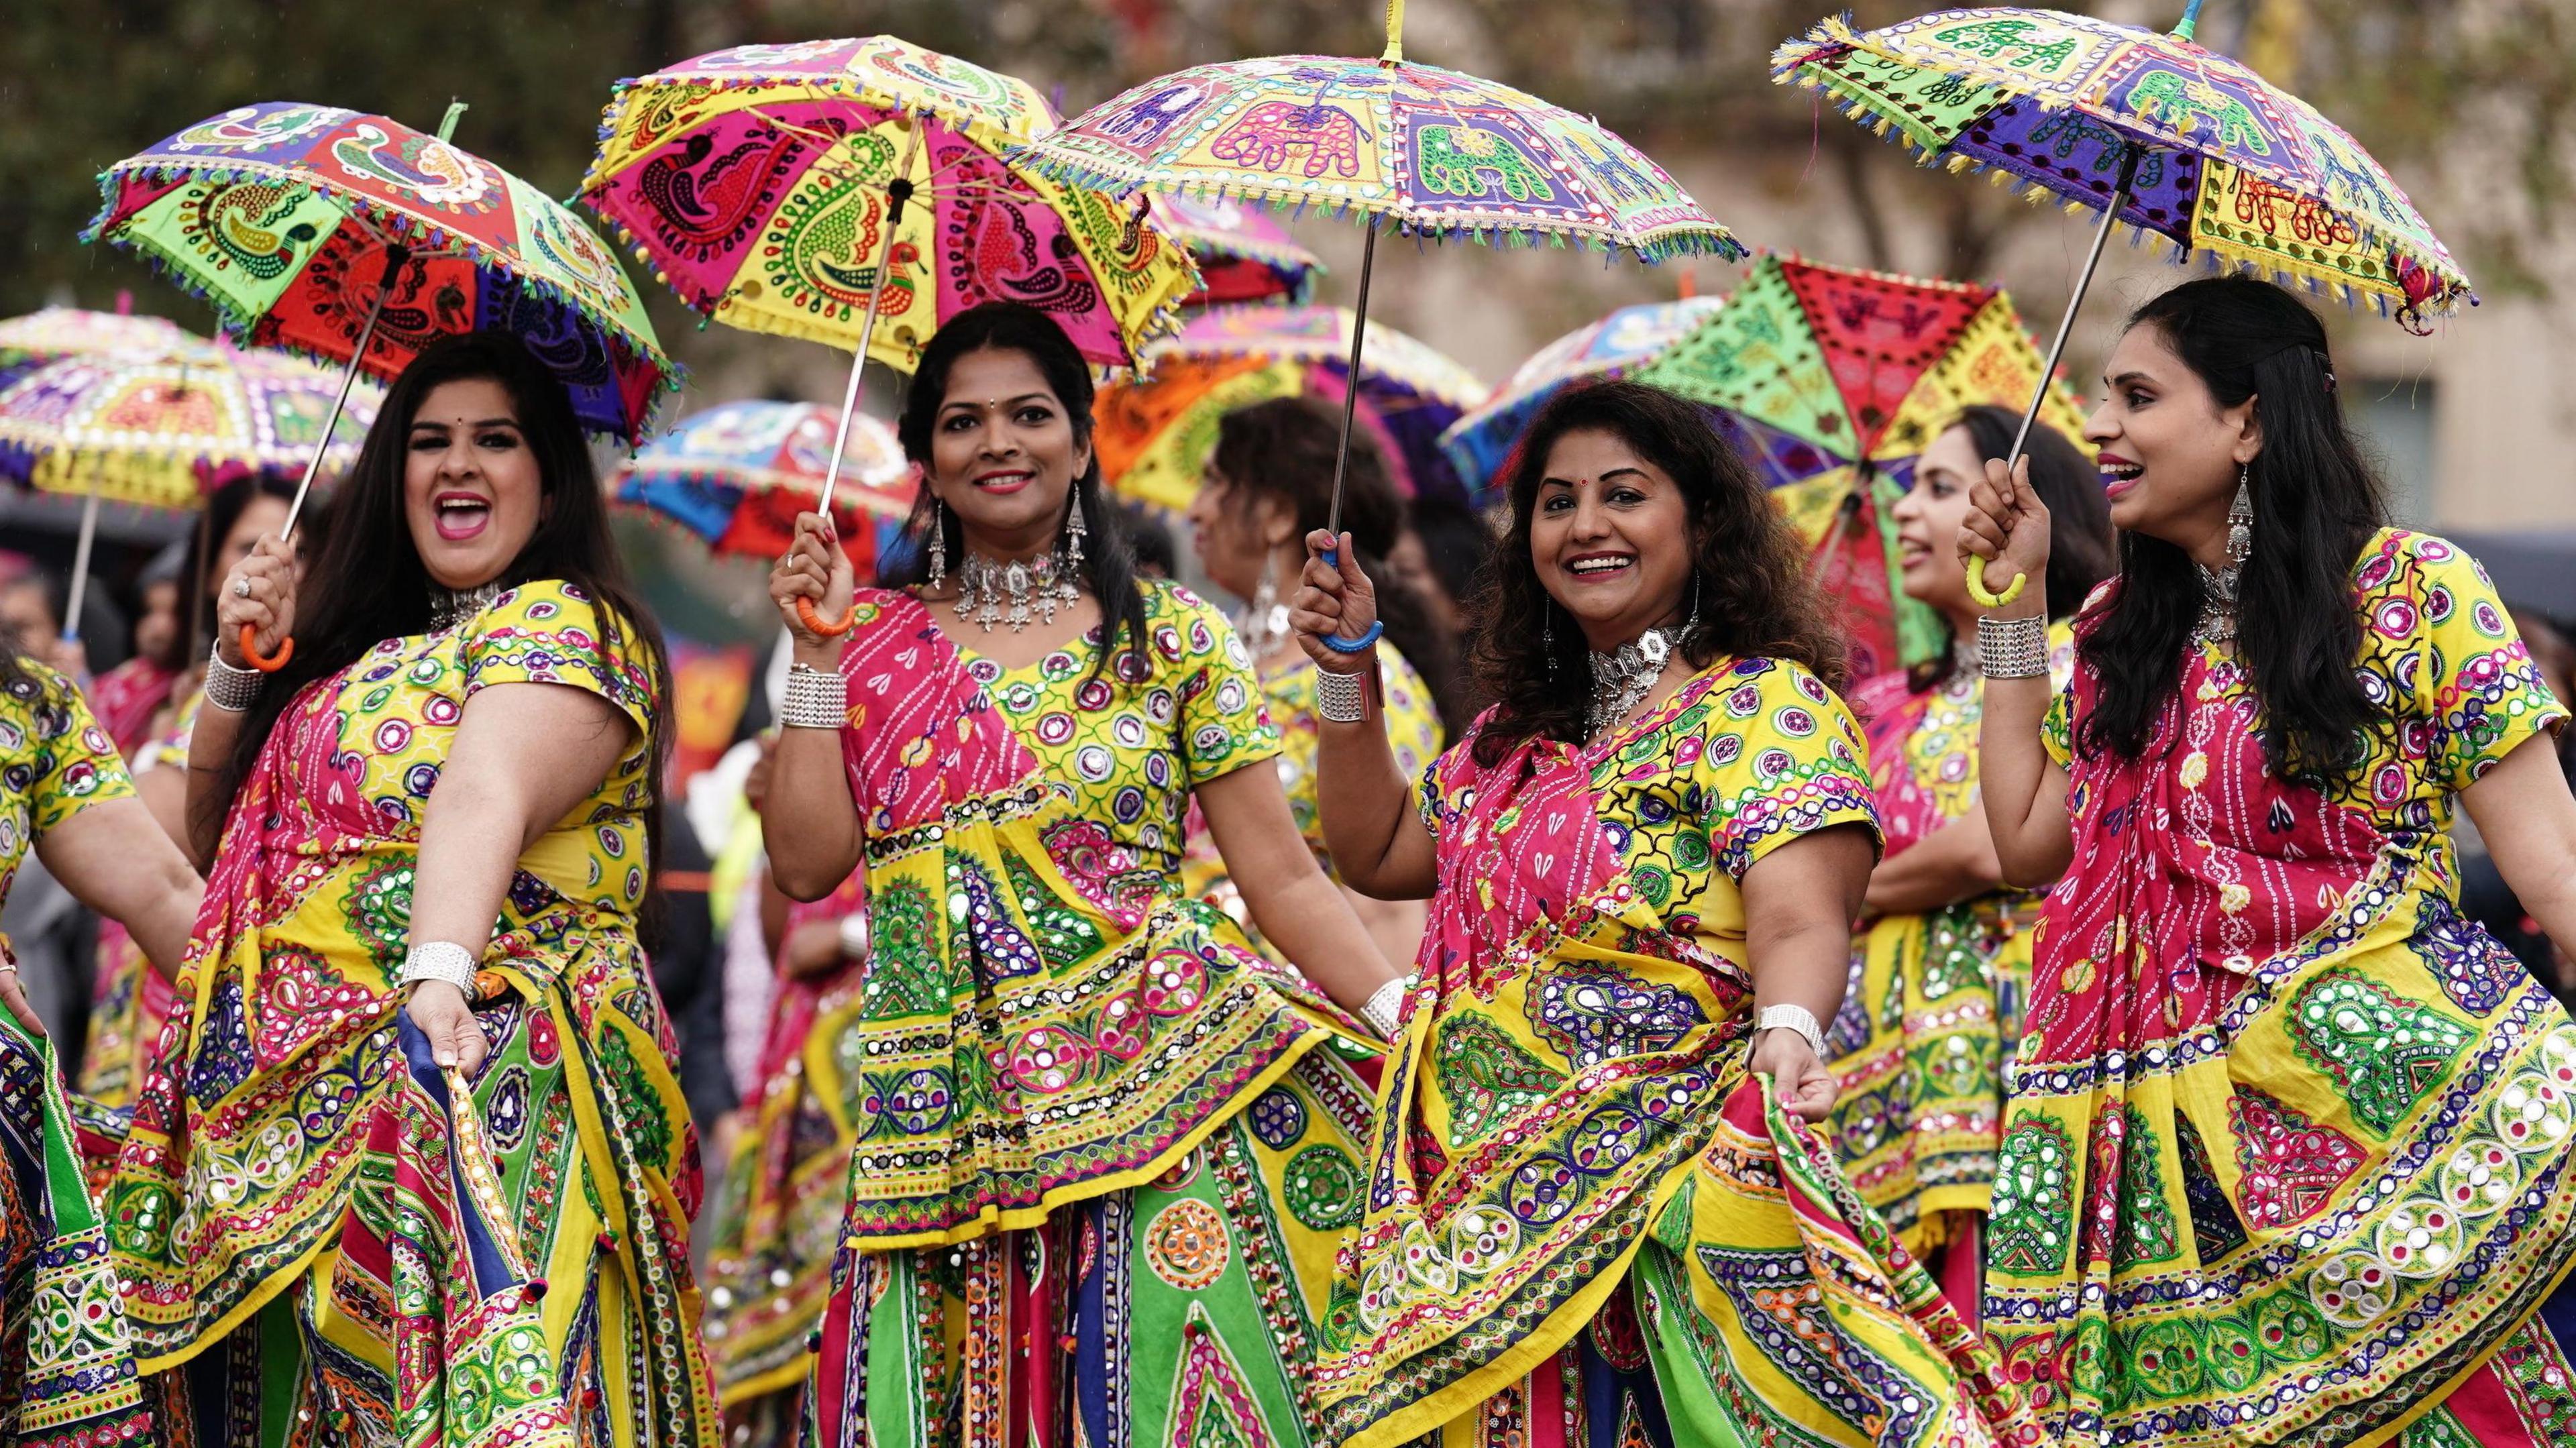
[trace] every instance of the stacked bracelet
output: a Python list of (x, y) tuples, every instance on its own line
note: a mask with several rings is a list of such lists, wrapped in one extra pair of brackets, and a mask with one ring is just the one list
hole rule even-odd
[(2037, 615), (2007, 620), (1988, 615), (1978, 619), (1978, 651), (1982, 673), (1989, 679), (2043, 678), (2048, 672), (2047, 618)]
[(257, 670), (233, 666), (223, 659), (218, 646), (210, 655), (203, 682), (205, 700), (209, 706), (231, 713), (245, 712), (255, 705), (262, 691), (266, 676)]
[(397, 984), (406, 986), (425, 981), (439, 981), (453, 985), (470, 997), (474, 995), (475, 958), (463, 947), (449, 942), (431, 941), (411, 944), (397, 978)]
[(1394, 1041), (1400, 1033), (1402, 1005), (1414, 978), (1408, 974), (1386, 982), (1359, 1009), (1358, 1016), (1385, 1040)]
[(786, 727), (839, 730), (847, 720), (847, 681), (840, 673), (820, 671), (800, 662), (790, 666), (778, 719)]
[(1364, 723), (1369, 717), (1367, 689), (1363, 675), (1356, 673), (1341, 673), (1317, 668), (1318, 713), (1327, 721), (1342, 723)]

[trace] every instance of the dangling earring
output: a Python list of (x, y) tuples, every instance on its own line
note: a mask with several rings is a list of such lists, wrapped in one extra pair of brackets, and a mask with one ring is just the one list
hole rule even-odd
[(942, 500), (933, 494), (933, 508), (932, 523), (924, 546), (929, 550), (927, 584), (935, 591), (944, 585), (946, 571), (945, 556), (945, 508)]
[(1681, 643), (1687, 647), (1699, 623), (1701, 582), (1700, 577), (1694, 569), (1691, 605), (1683, 627)]
[(1553, 646), (1553, 610), (1552, 599), (1542, 602), (1543, 614), (1542, 647), (1548, 677), (1552, 684), (1557, 672), (1557, 662)]
[(1242, 629), (1248, 649), (1257, 661), (1286, 633), (1286, 609), (1279, 604), (1274, 564), (1265, 563), (1245, 615)]
[(1066, 557), (1068, 564), (1079, 566), (1084, 560), (1084, 545), (1088, 529), (1078, 488), (1072, 492), (1070, 508), (1065, 525), (1066, 543)]
[(2229, 528), (2225, 547), (2231, 567), (2240, 567), (2250, 556), (2252, 546), (2253, 514), (2250, 497), (2250, 464), (2240, 464), (2239, 487), (2231, 503), (2228, 515)]

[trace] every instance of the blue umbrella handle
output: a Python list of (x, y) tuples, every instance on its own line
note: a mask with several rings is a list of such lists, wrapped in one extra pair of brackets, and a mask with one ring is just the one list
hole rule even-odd
[(1357, 638), (1345, 638), (1337, 634), (1323, 635), (1322, 641), (1326, 647), (1338, 653), (1349, 655), (1361, 653), (1373, 647), (1383, 636), (1384, 630), (1382, 621), (1373, 621), (1365, 633)]

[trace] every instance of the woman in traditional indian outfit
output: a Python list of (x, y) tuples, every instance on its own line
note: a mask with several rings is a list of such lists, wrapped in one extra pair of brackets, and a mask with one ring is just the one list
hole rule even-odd
[(2293, 296), (2260, 281), (2214, 278), (2167, 291), (2137, 312), (2103, 368), (2109, 395), (2088, 422), (2121, 538), (2119, 573), (2080, 610), (2073, 684), (2052, 694), (2043, 659), (2053, 551), (2050, 510), (2023, 478), (1987, 468), (1957, 546), (2026, 586), (1979, 622), (1987, 683), (1981, 752), (1985, 811), (2006, 882), (2058, 880), (2044, 908), (1989, 1219), (1986, 1328), (2060, 1442), (2564, 1445), (2576, 1428), (2576, 1299), (2560, 1287), (2576, 1253), (2576, 1021), (2454, 904), (2453, 805), (2464, 801), (2522, 903), (2561, 944), (2576, 944), (2576, 806), (2543, 736), (2565, 722), (2477, 564), (2437, 537), (2387, 526), (2375, 483), (2343, 422), (2324, 328)]
[[(1189, 514), (1195, 552), (1210, 581), (1246, 602), (1241, 632), (1262, 683), (1264, 705), (1282, 740), (1278, 767), (1298, 829), (1328, 873), (1331, 869), (1315, 801), (1316, 673), (1288, 624), (1287, 595), (1293, 593), (1304, 564), (1304, 535), (1325, 527), (1333, 504), (1339, 431), (1335, 418), (1307, 398), (1279, 398), (1225, 413)], [(1382, 677), (1388, 733), (1399, 767), (1411, 777), (1440, 752), (1455, 681), (1454, 646), (1431, 622), (1429, 605), (1408, 585), (1393, 581), (1383, 560), (1402, 535), (1404, 509), (1372, 442), (1355, 435), (1341, 478), (1341, 515), (1365, 570), (1376, 580), (1388, 644)], [(1346, 890), (1346, 896), (1390, 961), (1410, 961), (1418, 948), (1425, 914), (1419, 901), (1379, 901)], [(1203, 831), (1193, 831), (1185, 872), (1191, 892), (1239, 911), (1239, 895)]]
[[(342, 494), (342, 517), (302, 583), (291, 550), (270, 534), (228, 578), (189, 764), (188, 827), (214, 878), (108, 1197), (109, 1232), (144, 1368), (168, 1391), (170, 1441), (199, 1448), (272, 1443), (711, 1444), (717, 1428), (689, 1273), (688, 1224), (698, 1193), (694, 1139), (670, 1064), (674, 1046), (637, 939), (666, 733), (662, 649), (611, 545), (593, 466), (564, 388), (515, 334), (480, 333), (431, 345), (396, 379)], [(299, 634), (279, 673), (245, 667), (246, 629), (272, 655)]]
[[(898, 432), (924, 477), (909, 560), (886, 589), (858, 591), (820, 516), (807, 515), (771, 589), (798, 642), (764, 822), (777, 884), (800, 899), (822, 896), (865, 861), (871, 943), (851, 1028), (819, 1021), (803, 1061), (818, 1107), (853, 1123), (844, 1238), (819, 1336), (813, 1411), (821, 1445), (1187, 1442), (1306, 1443), (1310, 1365), (1338, 1234), (1355, 1219), (1374, 1043), (1342, 1009), (1391, 1011), (1396, 977), (1297, 831), (1272, 762), (1280, 749), (1247, 654), (1221, 612), (1172, 583), (1136, 580), (1107, 508), (1091, 447), (1090, 372), (1050, 316), (1020, 304), (988, 304), (943, 325), (925, 349)], [(1253, 951), (1228, 916), (1180, 891), (1175, 874), (1191, 803), (1199, 806), (1256, 923), (1294, 971)], [(817, 634), (797, 607), (856, 611), (846, 640)]]
[[(1862, 718), (1886, 852), (1869, 880), (1851, 984), (1826, 1037), (1840, 1096), (1827, 1127), (1860, 1194), (1934, 1271), (1955, 1308), (1974, 1326), (1983, 1282), (1979, 1231), (1992, 1182), (2003, 1107), (2003, 1068), (2018, 1040), (2039, 896), (2004, 888), (1977, 796), (1976, 749), (1982, 683), (1973, 644), (1977, 611), (1954, 555), (1958, 526), (1985, 461), (2010, 456), (2019, 416), (1998, 407), (1968, 408), (1921, 453), (1910, 488), (1894, 506), (1904, 592), (1935, 609), (1947, 627), (1948, 647), (1926, 665), (1876, 675), (1853, 690), (1850, 703)], [(2040, 426), (2029, 437), (2030, 474), (2055, 523), (2049, 595), (2066, 615), (2111, 571), (2113, 545), (2101, 483), (2093, 464), (2063, 434)], [(2049, 658), (2060, 676), (2072, 668), (2072, 634), (2053, 622)]]
[[(79, 1168), (89, 1123), (75, 1116), (51, 1046), (19, 982), (17, 965), (0, 939), (0, 1429), (30, 1448), (143, 1443), (151, 1432), (100, 1220)], [(163, 972), (176, 972), (202, 892), (197, 875), (138, 800), (112, 741), (68, 678), (22, 655), (14, 639), (0, 637), (0, 901), (29, 851), (83, 904), (126, 927)]]
[(1374, 591), (1342, 541), (1338, 568), (1310, 560), (1292, 615), (1321, 671), (1321, 804), (1332, 858), (1364, 893), (1430, 899), (1430, 925), (1379, 1105), (1360, 1229), (1344, 1247), (1316, 1390), (1327, 1441), (1372, 1448), (1435, 1433), (1450, 1446), (1978, 1442), (2012, 1407), (1966, 1388), (1979, 1350), (1930, 1282), (1856, 1199), (1811, 1122), (1834, 1103), (1820, 1025), (1836, 1012), (1878, 835), (1862, 737), (1835, 692), (1844, 652), (1786, 519), (1691, 403), (1654, 389), (1616, 381), (1564, 392), (1525, 431), (1508, 491), (1512, 520), (1478, 610), (1475, 660), (1497, 703), (1418, 782), (1400, 774), (1371, 701), (1373, 657), (1328, 649), (1322, 636), (1367, 637)]

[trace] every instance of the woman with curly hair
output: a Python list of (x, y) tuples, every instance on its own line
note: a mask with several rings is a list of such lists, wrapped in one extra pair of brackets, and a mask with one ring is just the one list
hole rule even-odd
[(1806, 1126), (1834, 1104), (1820, 1030), (1843, 994), (1851, 934), (1878, 843), (1864, 744), (1837, 696), (1843, 654), (1789, 524), (1690, 403), (1654, 389), (1617, 381), (1564, 392), (1530, 422), (1509, 487), (1511, 521), (1479, 608), (1476, 662), (1497, 703), (1415, 783), (1398, 772), (1372, 699), (1373, 656), (1328, 648), (1323, 636), (1368, 637), (1374, 591), (1347, 544), (1316, 533), (1293, 617), (1321, 675), (1323, 821), (1332, 855), (1356, 889), (1430, 901), (1430, 923), (1380, 1102), (1360, 1227), (1344, 1248), (1316, 1387), (1326, 1440), (1374, 1448), (1440, 1431), (1447, 1443), (1931, 1444), (2012, 1416), (2010, 1402), (1969, 1392), (1979, 1350), (1935, 1289), (1855, 1199), (1828, 1149)]
[(2457, 906), (2452, 811), (2464, 803), (2524, 907), (2563, 945), (2576, 945), (2576, 806), (2546, 737), (2566, 722), (2480, 567), (2443, 539), (2386, 525), (2377, 487), (2342, 417), (2324, 327), (2292, 294), (2258, 280), (2216, 278), (2178, 286), (2139, 309), (2104, 365), (2108, 396), (2087, 421), (2121, 538), (2119, 572), (2080, 608), (2072, 685), (2050, 688), (2043, 639), (2056, 588), (2053, 510), (2024, 476), (1988, 463), (1955, 546), (2025, 585), (1984, 613), (1983, 807), (2006, 882), (2056, 881), (2037, 931), (2031, 1012), (2014, 1067), (1988, 1232), (1987, 1329), (2057, 1442), (2565, 1445), (2576, 1428), (2576, 1295), (2560, 1286), (2576, 1260), (2576, 1021)]

